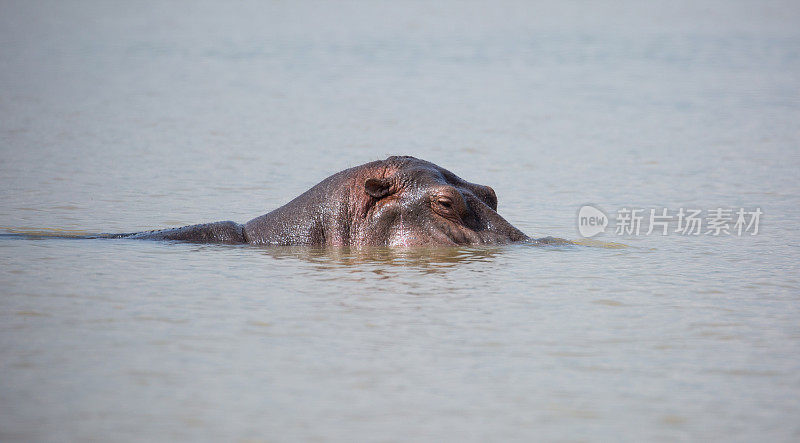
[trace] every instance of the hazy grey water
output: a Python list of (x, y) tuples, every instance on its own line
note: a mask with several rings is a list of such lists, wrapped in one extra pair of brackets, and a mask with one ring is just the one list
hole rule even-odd
[(588, 201), (612, 212), (621, 207), (763, 208), (761, 231), (757, 236), (604, 236), (633, 246), (625, 249), (520, 246), (426, 251), (324, 251), (95, 240), (0, 240), (0, 440), (11, 440), (513, 440), (797, 440), (800, 435), (800, 300), (797, 172), (800, 167), (800, 11), (794, 2), (681, 2), (658, 6), (622, 2), (546, 4), (457, 2), (327, 3), (3, 2), (0, 9), (0, 227), (125, 232), (217, 220), (244, 221), (279, 206), (337, 170), (394, 154), (415, 154), (498, 191), (501, 214), (529, 234), (576, 238), (575, 212)]

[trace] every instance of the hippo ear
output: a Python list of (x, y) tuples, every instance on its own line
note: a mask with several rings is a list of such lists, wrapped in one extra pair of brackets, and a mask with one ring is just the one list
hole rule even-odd
[(384, 197), (390, 194), (391, 183), (388, 179), (384, 178), (370, 178), (365, 181), (364, 187), (367, 194), (374, 198), (379, 199)]

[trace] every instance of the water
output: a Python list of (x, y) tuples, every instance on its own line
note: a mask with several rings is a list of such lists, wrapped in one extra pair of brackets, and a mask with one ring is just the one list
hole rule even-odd
[(577, 238), (575, 213), (583, 203), (593, 203), (613, 214), (620, 207), (762, 208), (758, 236), (604, 235), (600, 240), (628, 244), (627, 248), (517, 246), (436, 250), (330, 251), (129, 241), (0, 238), (0, 437), (3, 441), (302, 440), (737, 440), (796, 441), (800, 436), (800, 299), (797, 172), (800, 167), (800, 10), (794, 2), (563, 3), (559, 4), (440, 2), (346, 3), (311, 2), (169, 3), (164, 2), (17, 2), (0, 4), (0, 227), (125, 232), (228, 219), (243, 222), (285, 203), (335, 171), (394, 154), (417, 155), (498, 191), (500, 213), (529, 235)]

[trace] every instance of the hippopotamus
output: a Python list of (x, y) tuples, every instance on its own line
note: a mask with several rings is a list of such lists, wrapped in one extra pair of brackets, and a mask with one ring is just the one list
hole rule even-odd
[[(449, 171), (430, 162), (409, 156), (393, 156), (383, 160), (370, 162), (334, 174), (283, 206), (243, 224), (227, 221), (194, 225), (177, 228), (125, 234), (109, 234), (102, 237), (187, 241), (210, 243), (268, 245), (301, 245), (325, 247), (345, 247), (378, 246), (401, 247), (474, 245), (495, 245), (532, 240), (498, 214), (496, 193), (491, 187), (466, 181)], [(541, 243), (550, 243), (549, 238), (534, 241)]]

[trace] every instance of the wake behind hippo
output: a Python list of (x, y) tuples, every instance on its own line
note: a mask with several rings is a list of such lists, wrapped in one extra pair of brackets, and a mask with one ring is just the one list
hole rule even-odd
[[(467, 182), (449, 171), (429, 162), (409, 156), (394, 156), (382, 161), (376, 161), (342, 171), (329, 177), (285, 205), (269, 213), (253, 219), (242, 225), (229, 221), (187, 226), (178, 228), (127, 234), (110, 234), (102, 237), (187, 241), (191, 242), (268, 245), (302, 245), (328, 247), (353, 246), (432, 246), (502, 244), (530, 240), (527, 236), (508, 222), (497, 213), (497, 196), (491, 187)], [(558, 239), (546, 238), (536, 242), (552, 243)]]

